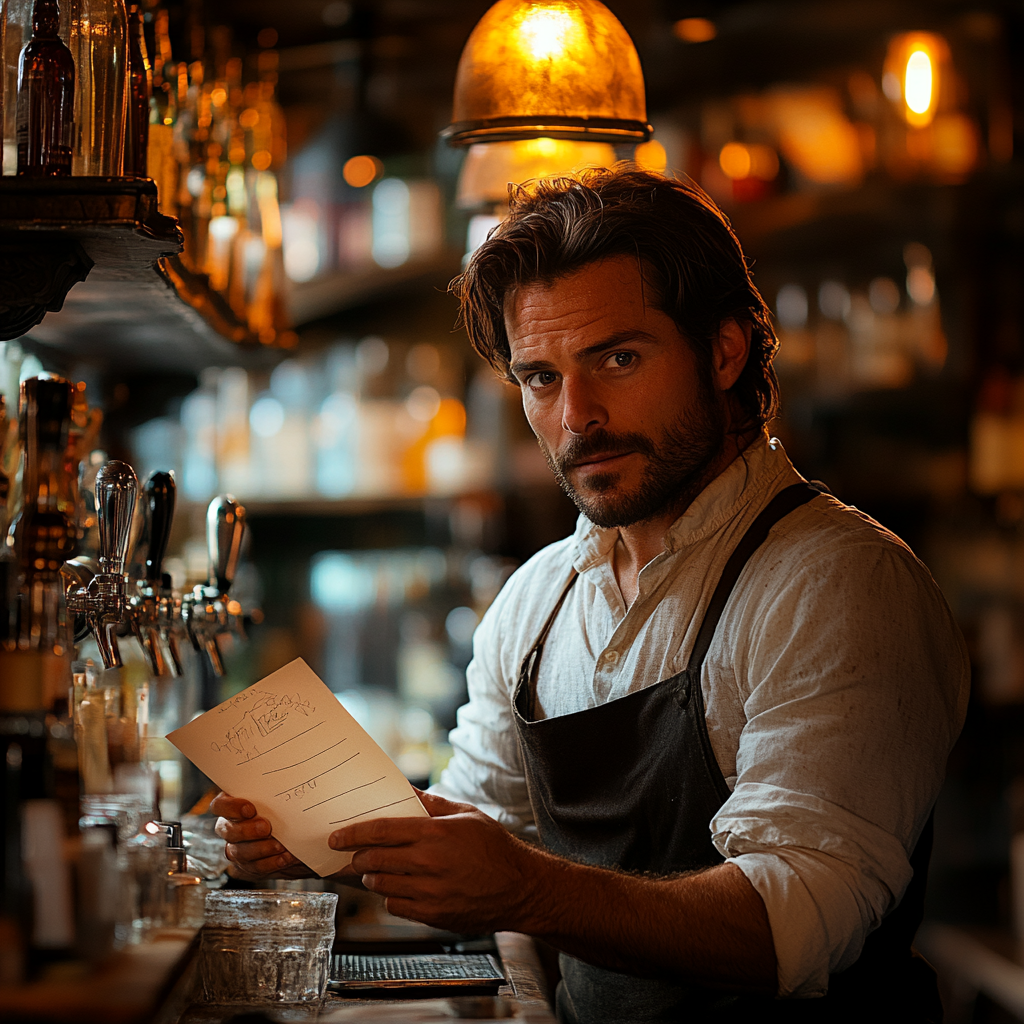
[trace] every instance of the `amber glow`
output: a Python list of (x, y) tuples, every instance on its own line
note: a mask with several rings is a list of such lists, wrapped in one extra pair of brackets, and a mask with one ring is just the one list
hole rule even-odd
[(906, 103), (912, 112), (919, 115), (926, 113), (931, 105), (932, 97), (932, 67), (931, 60), (927, 52), (923, 50), (916, 50), (910, 55), (906, 67), (904, 93)]
[(732, 142), (725, 145), (719, 154), (719, 164), (724, 174), (732, 180), (741, 180), (752, 177), (764, 181), (771, 181), (777, 176), (779, 168), (778, 156), (771, 147), (760, 144), (745, 144), (737, 142)]
[(342, 173), (344, 179), (351, 187), (360, 188), (369, 185), (379, 177), (383, 170), (383, 165), (377, 158), (367, 155), (356, 155), (345, 162)]
[(682, 41), (689, 43), (698, 43), (710, 41), (716, 37), (717, 31), (713, 22), (705, 18), (693, 17), (681, 19), (673, 24), (673, 34)]
[(625, 29), (599, 0), (499, 0), (482, 18), (469, 38), (458, 65), (453, 108), (453, 124), (443, 133), (453, 145), (544, 137), (596, 141), (643, 141), (649, 136), (643, 78), (637, 53)]
[(910, 126), (920, 128), (929, 125), (934, 118), (938, 108), (942, 83), (942, 66), (949, 61), (949, 50), (944, 38), (931, 33), (913, 32), (899, 35), (891, 41), (886, 58), (883, 77), (883, 90), (889, 99), (902, 108), (902, 114)]
[(573, 141), (562, 139), (539, 138), (474, 145), (470, 147), (459, 178), (458, 203), (465, 208), (507, 200), (509, 185), (570, 173), (581, 168), (590, 166), (609, 167), (615, 162), (615, 150), (606, 143)]
[(634, 160), (641, 168), (659, 173), (665, 172), (668, 161), (667, 153), (663, 145), (655, 139), (637, 146), (634, 155)]

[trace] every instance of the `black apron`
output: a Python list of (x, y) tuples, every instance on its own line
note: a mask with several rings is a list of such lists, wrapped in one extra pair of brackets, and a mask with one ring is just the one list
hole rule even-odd
[[(513, 699), (513, 710), (529, 794), (541, 843), (555, 854), (592, 865), (663, 875), (712, 867), (724, 861), (712, 844), (709, 823), (731, 793), (718, 766), (707, 731), (701, 686), (701, 669), (725, 605), (744, 566), (777, 521), (821, 492), (802, 482), (780, 492), (756, 518), (729, 559), (707, 609), (686, 670), (666, 680), (601, 705), (552, 719), (536, 720), (533, 706), (538, 665), (547, 635), (576, 577), (570, 578), (536, 643), (524, 660)], [(902, 1021), (911, 1024), (936, 1024), (943, 1019), (934, 971), (910, 946), (922, 918), (932, 832), (930, 819), (910, 859), (914, 874), (902, 901), (868, 938), (858, 961), (847, 970), (831, 976), (827, 996), (815, 999), (783, 1000), (706, 988), (669, 977), (643, 978), (603, 969), (562, 953), (556, 1009), (563, 1024), (629, 1024), (633, 1022), (723, 1022), (753, 1019), (784, 1022)]]

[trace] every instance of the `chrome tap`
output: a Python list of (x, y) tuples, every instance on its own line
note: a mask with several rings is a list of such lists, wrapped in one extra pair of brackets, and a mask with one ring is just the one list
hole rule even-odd
[(237, 569), (245, 524), (245, 508), (229, 495), (216, 497), (210, 504), (207, 514), (207, 538), (210, 567), (209, 585), (196, 585), (191, 593), (183, 596), (182, 613), (195, 649), (206, 652), (216, 676), (224, 676), (224, 668), (217, 640), (218, 636), (242, 632), (241, 608), (227, 597)]
[(95, 488), (99, 534), (98, 570), (87, 583), (71, 584), (65, 592), (67, 609), (73, 613), (83, 615), (96, 640), (105, 669), (120, 667), (122, 662), (116, 633), (128, 609), (125, 566), (132, 519), (138, 491), (137, 477), (129, 464), (119, 461), (110, 461), (103, 466), (97, 475)]
[(185, 631), (181, 615), (182, 599), (172, 590), (170, 576), (161, 570), (170, 535), (175, 508), (176, 486), (172, 472), (158, 471), (151, 474), (142, 491), (148, 521), (149, 541), (144, 577), (136, 583), (137, 592), (130, 598), (129, 616), (132, 629), (144, 651), (150, 670), (154, 676), (180, 677), (183, 671), (178, 641)]

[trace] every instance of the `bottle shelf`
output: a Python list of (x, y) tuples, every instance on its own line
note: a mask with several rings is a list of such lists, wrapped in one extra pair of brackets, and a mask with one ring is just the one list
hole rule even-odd
[(219, 294), (210, 289), (205, 276), (189, 271), (178, 257), (184, 242), (177, 220), (158, 213), (156, 184), (148, 179), (108, 178), (33, 179), (0, 177), (0, 340), (29, 336), (33, 340), (75, 356), (85, 356), (128, 368), (189, 368), (243, 361), (244, 350), (264, 350)]
[(448, 250), (430, 256), (416, 257), (397, 267), (383, 268), (371, 265), (364, 268), (332, 271), (306, 282), (291, 283), (287, 296), (289, 315), (293, 325), (300, 326), (381, 298), (405, 288), (434, 284), (441, 288), (446, 288), (449, 280), (460, 271), (461, 254)]

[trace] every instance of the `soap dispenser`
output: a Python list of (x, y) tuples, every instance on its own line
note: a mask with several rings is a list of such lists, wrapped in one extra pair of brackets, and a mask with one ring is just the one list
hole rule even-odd
[(163, 829), (167, 835), (168, 868), (165, 880), (165, 899), (164, 924), (171, 927), (198, 928), (204, 924), (206, 887), (201, 877), (189, 871), (187, 851), (183, 841), (181, 821), (156, 821), (153, 823)]

